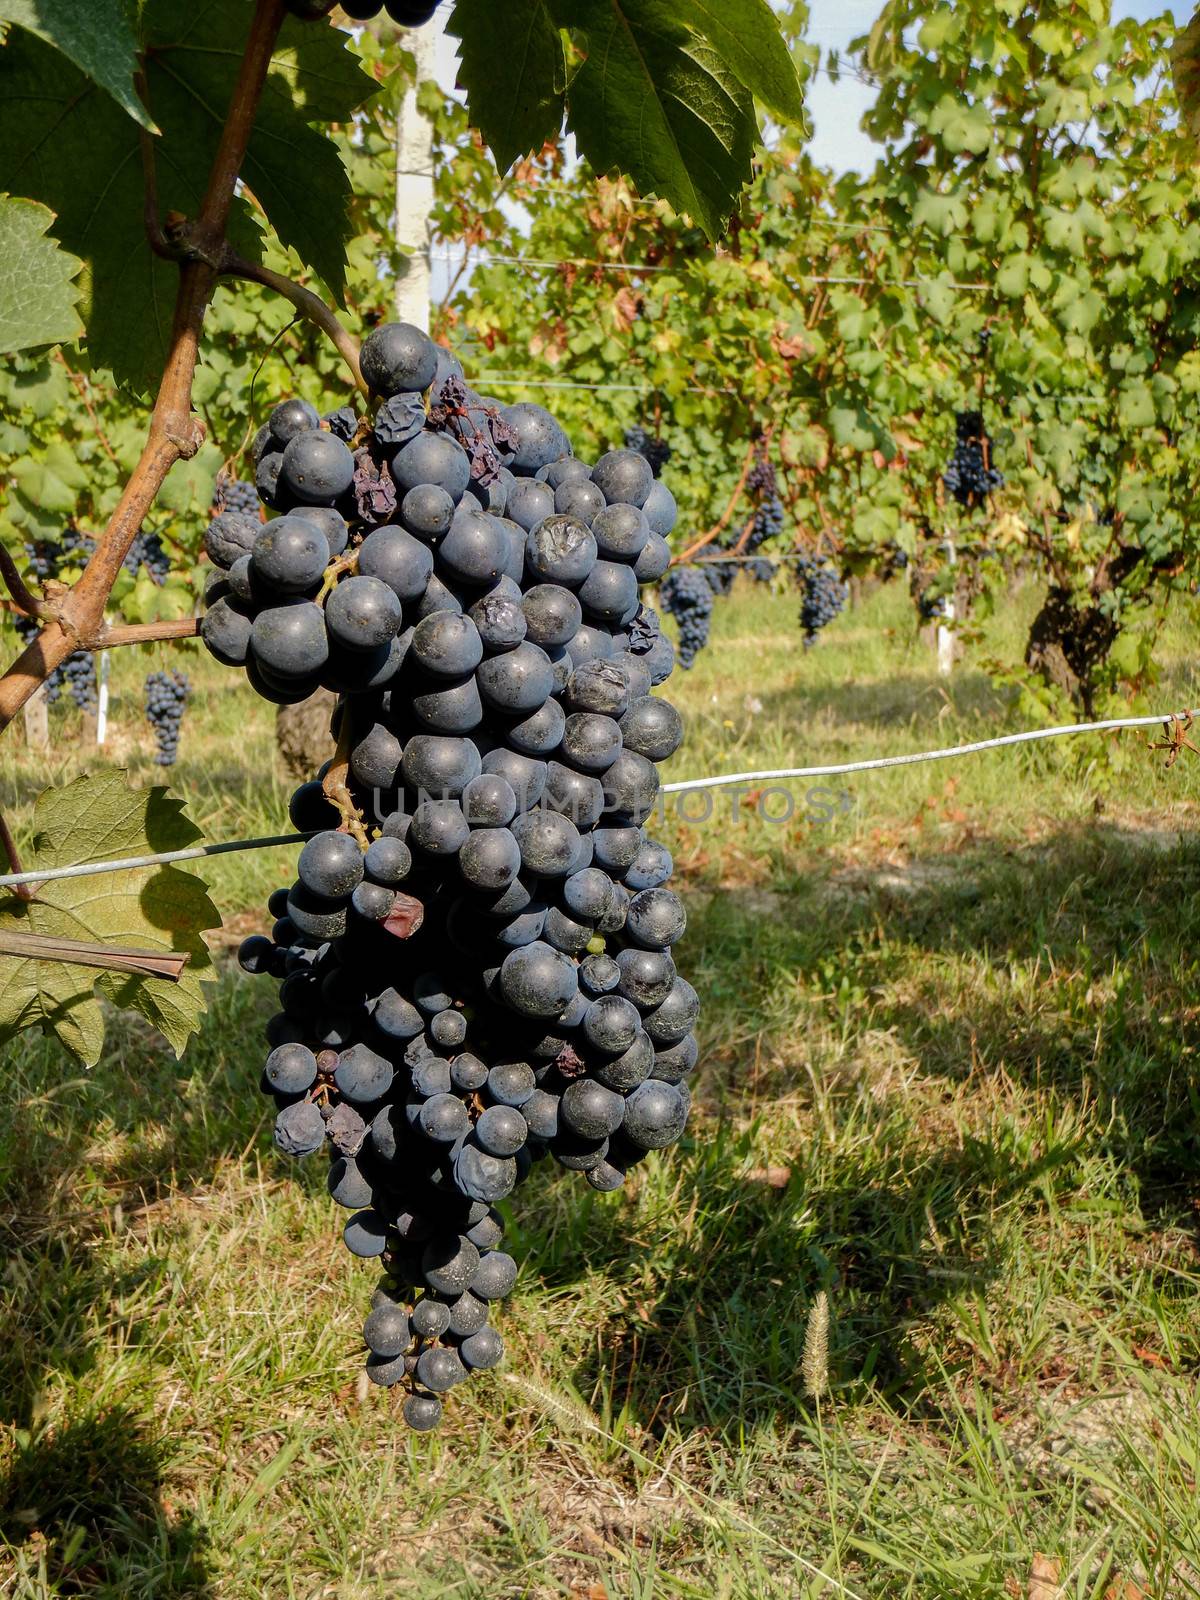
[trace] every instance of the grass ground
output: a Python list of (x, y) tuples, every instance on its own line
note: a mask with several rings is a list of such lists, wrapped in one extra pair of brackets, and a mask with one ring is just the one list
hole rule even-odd
[[(474, 1597), (1023, 1596), (1110, 1599), (1200, 1595), (1198, 1146), (1196, 969), (1200, 938), (1200, 764), (1165, 771), (1133, 733), (1102, 763), (1088, 740), (855, 779), (829, 821), (819, 798), (779, 825), (722, 801), (709, 821), (666, 820), (692, 919), (681, 964), (704, 998), (702, 1067), (690, 1137), (612, 1198), (540, 1168), (512, 1206), (523, 1277), (503, 1316), (508, 1365), (459, 1391), (441, 1435), (414, 1439), (359, 1377), (358, 1329), (373, 1273), (345, 1256), (319, 1171), (276, 1160), (256, 1083), (267, 994), (227, 972), (202, 1035), (180, 1063), (134, 1020), (114, 1019), (104, 1060), (85, 1076), (38, 1040), (5, 1052), (9, 1113), (0, 1126), (0, 1222), (5, 1238), (0, 1378), (0, 1595), (27, 1597)], [(1004, 729), (1007, 714), (972, 657), (942, 684), (897, 590), (876, 593), (802, 653), (791, 598), (746, 592), (718, 609), (715, 644), (673, 692), (691, 726), (672, 776), (922, 749)], [(197, 660), (198, 695), (174, 778), (211, 839), (278, 829), (288, 785), (273, 773), (269, 712)], [(278, 851), (214, 863), (214, 892), (232, 929), (246, 931), (289, 868)], [(37, 788), (80, 767), (66, 718), (50, 766), (4, 741), (0, 798), (19, 820)], [(108, 759), (151, 774), (136, 698), (146, 661), (117, 659), (117, 728)], [(1166, 637), (1158, 704), (1196, 703), (1195, 616), (1180, 614)], [(1018, 637), (1031, 595), (991, 625), (978, 656)]]

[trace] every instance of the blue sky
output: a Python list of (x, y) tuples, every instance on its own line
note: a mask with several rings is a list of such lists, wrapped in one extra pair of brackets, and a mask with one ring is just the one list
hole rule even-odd
[[(873, 96), (868, 87), (844, 76), (836, 85), (820, 73), (808, 89), (808, 103), (814, 129), (813, 150), (816, 160), (839, 171), (857, 167), (863, 171), (873, 164), (877, 149), (860, 130), (859, 123)], [(810, 0), (810, 39), (825, 51), (836, 48), (844, 52), (852, 39), (867, 32), (881, 9), (882, 0)], [(1188, 14), (1190, 0), (1178, 0), (1174, 5), (1158, 0), (1116, 0), (1114, 16), (1144, 20), (1167, 11), (1180, 18)]]

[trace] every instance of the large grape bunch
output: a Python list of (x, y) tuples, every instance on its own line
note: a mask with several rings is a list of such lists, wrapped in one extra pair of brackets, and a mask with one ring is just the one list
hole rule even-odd
[(225, 512), (209, 523), (208, 550), (218, 567), (201, 633), (218, 659), (240, 665), (269, 700), (296, 700), (320, 683), (338, 690), (333, 764), (293, 795), (291, 819), (306, 834), (295, 883), (271, 898), (272, 934), (243, 945), (242, 966), (280, 980), (280, 1010), (268, 1027), (264, 1089), (277, 1100), (276, 1143), (294, 1156), (331, 1151), (330, 1194), (352, 1212), (343, 1236), (352, 1253), (381, 1259), (385, 1274), (364, 1329), (370, 1379), (408, 1390), (403, 1414), (419, 1430), (438, 1423), (443, 1392), (503, 1352), (488, 1309), (516, 1280), (496, 1205), (547, 1154), (603, 1192), (618, 1187), (632, 1163), (679, 1138), (688, 1113), (697, 1000), (671, 956), (685, 922), (668, 851), (645, 831), (660, 795), (657, 767), (682, 741), (680, 714), (651, 690), (671, 673), (674, 651), (638, 590), (665, 572), (675, 501), (639, 453), (617, 449), (588, 467), (550, 414), (535, 404), (501, 405), (474, 394), (455, 359), (411, 326), (378, 326), (362, 345), (362, 370), (378, 403), (371, 423), (345, 408), (325, 420), (295, 400), (276, 406), (258, 444), (258, 481), (277, 517), (262, 525)]
[(253, 483), (230, 476), (220, 475), (215, 485), (212, 504), (214, 513), (227, 511), (249, 515), (258, 519), (260, 514), (257, 490)]
[(945, 488), (962, 506), (972, 507), (985, 500), (988, 494), (1004, 486), (1005, 475), (993, 465), (992, 447), (985, 428), (982, 413), (976, 410), (956, 413), (956, 442), (954, 454), (943, 476)]

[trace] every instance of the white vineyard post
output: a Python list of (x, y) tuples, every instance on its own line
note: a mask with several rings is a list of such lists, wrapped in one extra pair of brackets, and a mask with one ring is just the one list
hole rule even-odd
[(27, 746), (30, 750), (44, 751), (49, 748), (49, 702), (47, 686), (43, 682), (23, 707), (24, 726)]
[(96, 718), (96, 744), (98, 748), (106, 742), (110, 688), (111, 659), (109, 651), (104, 650), (99, 653), (97, 713)]
[[(945, 620), (939, 620), (936, 633), (937, 667), (939, 677), (950, 677), (954, 658), (955, 640), (953, 628), (945, 624), (954, 622), (956, 614), (955, 598), (953, 590), (943, 602), (941, 616)], [(947, 538), (944, 545), (948, 566), (953, 567), (956, 561), (956, 553), (953, 539)]]
[(430, 324), (431, 278), (429, 223), (433, 205), (433, 126), (418, 108), (417, 91), (421, 82), (434, 77), (435, 50), (442, 31), (441, 19), (437, 17), (427, 25), (412, 31), (405, 42), (411, 46), (415, 60), (414, 81), (405, 94), (398, 114), (396, 136), (396, 199), (394, 233), (396, 246), (407, 256), (407, 271), (395, 281), (395, 307), (397, 317), (427, 332)]

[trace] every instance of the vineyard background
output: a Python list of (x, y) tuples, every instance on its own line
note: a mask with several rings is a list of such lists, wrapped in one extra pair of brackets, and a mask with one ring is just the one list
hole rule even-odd
[[(372, 1272), (342, 1257), (319, 1177), (277, 1167), (251, 1078), (268, 1001), (230, 972), (230, 955), (292, 868), (275, 851), (215, 861), (205, 875), (221, 912), (215, 1001), (181, 1063), (136, 1016), (114, 1016), (95, 1071), (66, 1074), (56, 1045), (27, 1036), (4, 1047), (12, 1111), (0, 1140), (8, 1260), (0, 1444), (0, 1592), (23, 1596), (446, 1595), (1077, 1595), (1114, 1600), (1199, 1593), (1195, 1094), (1198, 770), (1127, 734), (852, 781), (837, 814), (666, 825), (692, 922), (681, 968), (705, 998), (695, 1122), (679, 1161), (651, 1163), (617, 1201), (537, 1178), (515, 1230), (527, 1264), (505, 1320), (514, 1373), (474, 1385), (439, 1441), (413, 1441), (358, 1379), (355, 1314)], [(550, 403), (589, 460), (637, 426), (670, 445), (678, 548), (749, 549), (756, 459), (775, 464), (786, 516), (753, 553), (778, 565), (768, 582), (742, 572), (714, 603), (711, 639), (674, 691), (690, 733), (664, 777), (885, 755), (1063, 719), (1200, 704), (1195, 648), (1200, 450), (1200, 224), (1189, 131), (1173, 96), (1170, 17), (1110, 24), (1103, 0), (1054, 7), (893, 0), (850, 62), (818, 57), (803, 4), (783, 8), (802, 69), (866, 83), (881, 163), (864, 177), (820, 169), (798, 131), (768, 126), (768, 144), (724, 244), (552, 145), (501, 180), (455, 97), (420, 86), (436, 134), (431, 251), (461, 261), (433, 318), (482, 392)], [(67, 696), (52, 707), (49, 751), (0, 745), (0, 807), (24, 843), (38, 791), (90, 769), (157, 777), (142, 688), (149, 672), (186, 669), (193, 689), (170, 782), (210, 840), (279, 831), (289, 790), (269, 708), (186, 641), (113, 652), (112, 726), (102, 749)], [(285, 303), (243, 283), (218, 292), (195, 396), (209, 442), (173, 470), (148, 526), (170, 558), (122, 574), (111, 607), (127, 623), (191, 616), (204, 587), (203, 535), (217, 479), (252, 477), (247, 445), (276, 396), (296, 392), (326, 411), (346, 393), (336, 352)], [(0, 370), (1, 538), (16, 562), (98, 530), (139, 454), (146, 408), (136, 392), (70, 346)], [(355, 197), (346, 302), (367, 326), (391, 314), (395, 124), (412, 61), (392, 30), (365, 31), (357, 47), (383, 89), (333, 130)], [(980, 409), (1003, 485), (967, 506), (946, 491), (957, 414)], [(826, 560), (848, 583), (848, 605), (802, 650), (795, 554)], [(942, 677), (928, 623), (952, 596), (956, 660)], [(268, 240), (265, 264), (325, 292), (300, 259)]]

